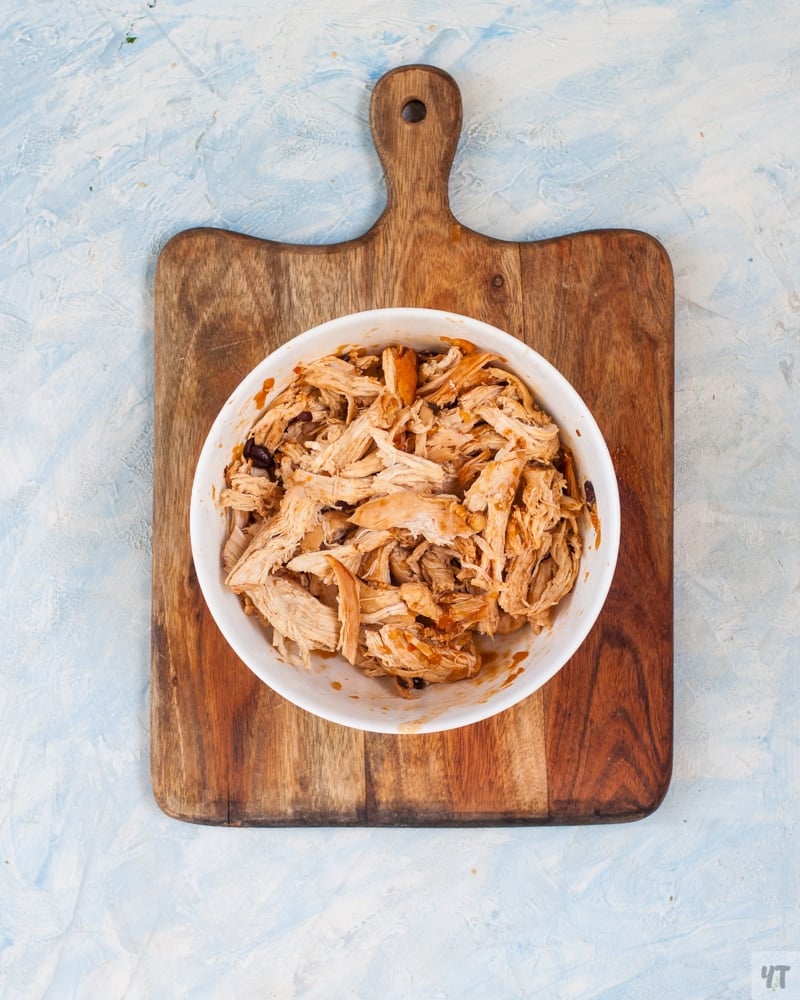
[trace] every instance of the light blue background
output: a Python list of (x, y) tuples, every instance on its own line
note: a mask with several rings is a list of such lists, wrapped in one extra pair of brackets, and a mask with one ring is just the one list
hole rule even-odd
[[(752, 957), (800, 950), (797, 825), (800, 623), (800, 6), (792, 2), (444, 2), (150, 0), (27, 4), (13, 0), (0, 11), (0, 553), (4, 577), (0, 619), (0, 997), (43, 997), (673, 998), (748, 997)], [(430, 62), (452, 73), (463, 92), (464, 126), (451, 181), (451, 207), (464, 224), (499, 237), (525, 241), (605, 225), (643, 229), (661, 239), (672, 257), (676, 281), (676, 770), (667, 800), (647, 821), (615, 827), (463, 830), (228, 830), (185, 826), (160, 814), (150, 791), (148, 715), (154, 266), (161, 245), (182, 228), (206, 223), (293, 242), (332, 242), (363, 233), (382, 208), (381, 174), (366, 124), (370, 88), (385, 70), (409, 62)]]

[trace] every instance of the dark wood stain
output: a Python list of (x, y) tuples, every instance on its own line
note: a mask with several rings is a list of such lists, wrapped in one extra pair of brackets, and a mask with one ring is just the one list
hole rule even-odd
[[(626, 230), (590, 232), (524, 244), (496, 240), (463, 227), (450, 212), (446, 190), (461, 123), (461, 98), (453, 80), (438, 69), (414, 66), (391, 71), (376, 84), (371, 106), (371, 128), (387, 179), (387, 208), (371, 230), (356, 240), (330, 246), (295, 246), (212, 229), (187, 230), (170, 240), (159, 258), (155, 291), (155, 434), (151, 704), (151, 770), (155, 796), (163, 811), (182, 820), (229, 825), (591, 823), (637, 819), (657, 808), (669, 784), (672, 757), (673, 289), (670, 261), (660, 244), (645, 234)], [(327, 723), (293, 707), (253, 677), (231, 652), (209, 616), (196, 583), (188, 539), (189, 493), (196, 459), (215, 413), (238, 382), (266, 353), (310, 326), (352, 311), (397, 305), (435, 307), (468, 314), (506, 329), (538, 350), (569, 378), (593, 410), (615, 459), (622, 497), (622, 543), (618, 568), (608, 602), (590, 636), (568, 664), (543, 690), (495, 719), (444, 734), (391, 736), (364, 734)], [(425, 118), (409, 124), (400, 113), (412, 97), (425, 103)]]

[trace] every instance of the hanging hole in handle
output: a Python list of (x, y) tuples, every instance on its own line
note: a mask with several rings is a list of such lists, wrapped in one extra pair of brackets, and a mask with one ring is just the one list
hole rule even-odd
[(401, 113), (402, 118), (408, 123), (414, 124), (422, 121), (426, 117), (427, 111), (426, 105), (421, 101), (417, 99), (411, 99), (404, 104)]

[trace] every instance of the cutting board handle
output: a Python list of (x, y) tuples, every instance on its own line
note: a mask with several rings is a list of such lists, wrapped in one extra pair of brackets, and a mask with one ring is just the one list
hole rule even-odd
[(370, 107), (370, 122), (375, 145), (383, 167), (387, 186), (387, 204), (382, 221), (414, 227), (421, 218), (437, 215), (450, 222), (453, 218), (449, 208), (448, 186), (450, 171), (460, 134), (462, 115), (461, 97), (457, 84), (447, 73), (435, 67), (422, 65), (395, 68), (379, 79), (373, 91)]

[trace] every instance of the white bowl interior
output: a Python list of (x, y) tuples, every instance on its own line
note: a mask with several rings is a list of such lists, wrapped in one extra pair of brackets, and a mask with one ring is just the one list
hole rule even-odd
[[(569, 659), (587, 636), (606, 599), (616, 565), (620, 531), (619, 493), (612, 461), (596, 422), (578, 394), (554, 367), (524, 343), (489, 325), (455, 314), (428, 309), (392, 308), (343, 316), (299, 335), (265, 358), (236, 388), (214, 422), (199, 457), (191, 497), (190, 520), (191, 546), (199, 584), (213, 618), (235, 653), (263, 681), (294, 704), (328, 720), (367, 731), (391, 733), (435, 732), (470, 724), (509, 708), (545, 684)], [(236, 445), (241, 444), (259, 411), (256, 400), (267, 379), (275, 379), (266, 403), (286, 385), (298, 363), (345, 350), (348, 345), (374, 348), (397, 342), (419, 350), (444, 348), (444, 338), (460, 338), (501, 355), (509, 369), (524, 379), (538, 402), (559, 426), (563, 443), (572, 450), (581, 483), (590, 479), (595, 491), (601, 532), (597, 538), (587, 516), (582, 526), (584, 544), (581, 569), (572, 592), (560, 604), (551, 630), (534, 637), (527, 626), (519, 632), (484, 641), (484, 666), (476, 679), (428, 686), (413, 700), (398, 697), (390, 679), (369, 678), (339, 656), (314, 656), (311, 669), (281, 661), (265, 630), (255, 619), (244, 614), (238, 598), (225, 587), (220, 555), (226, 532), (226, 515), (216, 501), (224, 487), (224, 469)]]

